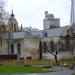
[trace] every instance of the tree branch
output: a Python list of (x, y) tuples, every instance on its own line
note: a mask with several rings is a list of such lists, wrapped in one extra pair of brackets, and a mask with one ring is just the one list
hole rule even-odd
[(49, 50), (48, 49), (49, 53), (51, 53), (52, 55), (56, 55), (54, 54), (53, 53), (53, 52)]

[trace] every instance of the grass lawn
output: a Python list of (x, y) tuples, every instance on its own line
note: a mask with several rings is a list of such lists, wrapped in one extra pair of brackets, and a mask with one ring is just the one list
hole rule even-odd
[(36, 67), (28, 66), (24, 66), (20, 65), (22, 66), (18, 65), (16, 66), (0, 66), (0, 74), (4, 74), (8, 73), (6, 74), (13, 73), (36, 73), (45, 72), (47, 71), (42, 69), (44, 68), (40, 67)]
[(75, 75), (75, 73), (74, 73), (70, 75)]

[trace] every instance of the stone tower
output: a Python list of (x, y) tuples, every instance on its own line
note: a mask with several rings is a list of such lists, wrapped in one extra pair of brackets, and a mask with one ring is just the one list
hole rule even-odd
[(16, 32), (19, 31), (18, 23), (16, 19), (15, 18), (15, 14), (14, 16), (13, 9), (9, 19), (8, 24), (8, 31), (12, 32)]
[(53, 14), (48, 14), (48, 11), (45, 11), (45, 19), (43, 21), (44, 27), (44, 31), (46, 29), (50, 29), (60, 27), (60, 19), (59, 18), (55, 18)]

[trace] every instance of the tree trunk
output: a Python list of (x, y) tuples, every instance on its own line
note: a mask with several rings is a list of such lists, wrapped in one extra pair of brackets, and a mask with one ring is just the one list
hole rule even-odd
[(40, 40), (39, 45), (39, 53), (40, 51), (39, 60), (43, 59), (42, 58), (42, 42)]
[(59, 65), (57, 58), (57, 55), (54, 55), (55, 61), (57, 66), (58, 65)]

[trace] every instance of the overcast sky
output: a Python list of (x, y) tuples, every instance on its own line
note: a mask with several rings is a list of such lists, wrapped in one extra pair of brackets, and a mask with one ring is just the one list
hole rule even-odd
[(27, 27), (32, 26), (34, 28), (43, 29), (43, 20), (45, 16), (44, 12), (47, 11), (51, 14), (55, 14), (53, 15), (57, 18), (60, 18), (61, 22), (61, 26), (64, 26), (69, 25), (70, 21), (70, 13), (71, 1), (69, 0), (8, 0), (7, 5), (7, 10), (10, 14), (12, 9), (13, 8), (15, 16), (19, 24), (19, 26), (20, 26), (22, 22), (23, 27)]

